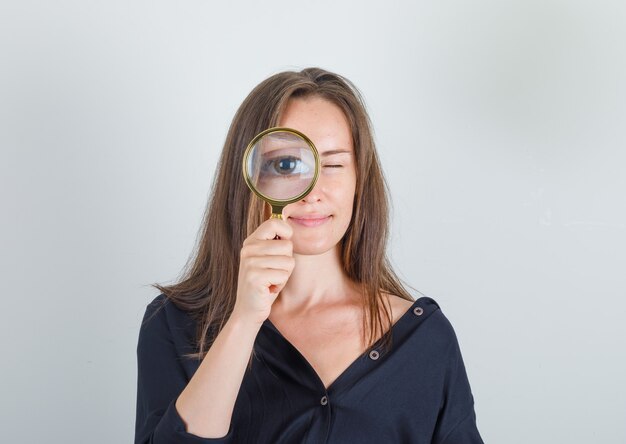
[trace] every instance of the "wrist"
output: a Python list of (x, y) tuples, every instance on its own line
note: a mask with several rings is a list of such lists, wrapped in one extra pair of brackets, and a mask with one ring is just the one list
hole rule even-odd
[(241, 331), (251, 331), (258, 332), (262, 325), (264, 321), (260, 321), (249, 316), (246, 316), (238, 312), (233, 311), (227, 322), (229, 324), (235, 329)]

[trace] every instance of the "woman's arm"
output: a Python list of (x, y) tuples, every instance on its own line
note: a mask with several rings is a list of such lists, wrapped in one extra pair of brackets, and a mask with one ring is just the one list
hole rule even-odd
[[(280, 291), (287, 281), (294, 267), (291, 238), (292, 232), (291, 228), (284, 220), (270, 219), (259, 226), (244, 242), (241, 250), (236, 302), (232, 314), (212, 345), (200, 366), (176, 402), (176, 408), (186, 425), (189, 432), (202, 437), (224, 437), (229, 430), (234, 406), (252, 350), (255, 339), (263, 323), (270, 313), (272, 304)], [(278, 235), (280, 240), (273, 239)]]
[(448, 319), (442, 314), (444, 336), (447, 338), (446, 367), (442, 405), (439, 414), (433, 442), (440, 444), (484, 444), (476, 424), (476, 416), (474, 408), (474, 399), (456, 334)]
[[(183, 339), (180, 335), (182, 321), (177, 317), (181, 314), (172, 307), (163, 306), (164, 296), (159, 296), (147, 309), (141, 326), (137, 348), (138, 370), (137, 406), (135, 444), (210, 444), (224, 444), (234, 442), (230, 425), (233, 408), (258, 329), (250, 323), (239, 322), (237, 317), (231, 317), (217, 337), (213, 345), (190, 381), (182, 364), (181, 349)], [(172, 332), (179, 334), (176, 338)]]
[(176, 401), (175, 406), (186, 426), (188, 432), (200, 437), (213, 438), (225, 437), (230, 429), (231, 419), (235, 403), (253, 347), (254, 342), (261, 325), (248, 322), (237, 317), (231, 316), (219, 334), (196, 372)]
[(230, 316), (211, 346), (199, 367), (187, 384), (179, 354), (176, 350), (164, 310), (153, 319), (146, 321), (152, 308), (148, 308), (140, 334), (138, 348), (138, 393), (136, 443), (224, 443), (233, 441), (231, 422), (234, 407), (252, 351), (256, 337), (264, 321), (268, 318), (273, 303), (290, 276), (295, 264), (293, 257), (292, 229), (284, 220), (270, 219), (260, 225), (244, 242), (240, 256), (236, 301)]

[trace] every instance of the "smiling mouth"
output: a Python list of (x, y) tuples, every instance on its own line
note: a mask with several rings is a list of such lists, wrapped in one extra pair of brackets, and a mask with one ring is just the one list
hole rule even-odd
[(311, 217), (307, 218), (305, 217), (301, 218), (289, 217), (293, 222), (300, 225), (309, 227), (313, 227), (321, 225), (327, 222), (332, 216), (327, 216), (325, 217), (315, 217), (311, 218)]

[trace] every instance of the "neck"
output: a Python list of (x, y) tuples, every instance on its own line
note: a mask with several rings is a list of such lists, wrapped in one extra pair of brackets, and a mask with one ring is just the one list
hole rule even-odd
[(324, 253), (317, 255), (308, 255), (294, 254), (295, 267), (287, 283), (273, 304), (272, 311), (293, 314), (305, 314), (313, 309), (328, 306), (354, 301), (358, 296), (357, 286), (346, 275), (341, 264), (339, 244), (336, 247)]

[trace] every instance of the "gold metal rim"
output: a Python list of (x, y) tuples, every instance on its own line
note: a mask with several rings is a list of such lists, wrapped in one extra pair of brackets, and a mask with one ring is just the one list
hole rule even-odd
[[(245, 182), (250, 189), (259, 197), (271, 205), (273, 214), (275, 206), (281, 208), (289, 204), (293, 203), (303, 198), (308, 195), (315, 185), (318, 179), (320, 167), (320, 163), (319, 154), (314, 144), (306, 135), (299, 131), (291, 128), (283, 127), (273, 127), (267, 129), (256, 135), (248, 145), (244, 153), (242, 169)], [(261, 137), (273, 132), (284, 132), (293, 134), (302, 138), (309, 146), (314, 154), (315, 162), (315, 168), (313, 180), (307, 189), (298, 195), (288, 200), (275, 200), (257, 190), (255, 186), (251, 182), (249, 178), (248, 165), (247, 159), (251, 150)]]

